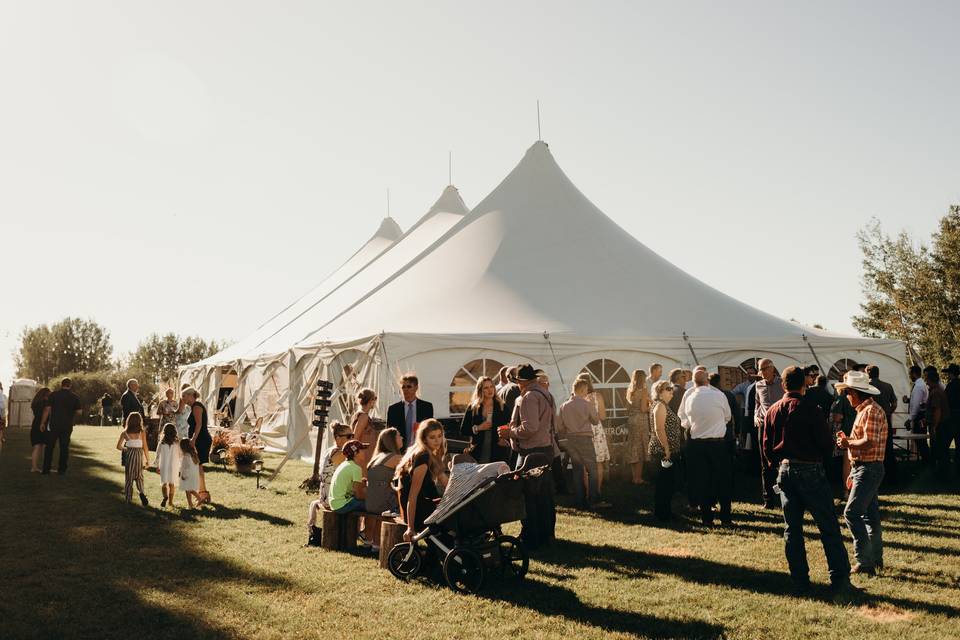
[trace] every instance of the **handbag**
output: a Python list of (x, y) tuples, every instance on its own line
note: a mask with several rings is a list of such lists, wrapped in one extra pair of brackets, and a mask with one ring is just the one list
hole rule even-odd
[(126, 467), (127, 459), (128, 455), (128, 451), (125, 447), (121, 452), (121, 466)]

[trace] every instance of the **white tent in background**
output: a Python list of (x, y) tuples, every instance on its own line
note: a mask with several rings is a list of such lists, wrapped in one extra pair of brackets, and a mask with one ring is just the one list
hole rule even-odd
[[(699, 363), (735, 375), (743, 362), (758, 356), (772, 358), (778, 367), (818, 361), (825, 372), (850, 360), (879, 364), (887, 380), (906, 391), (903, 343), (838, 335), (807, 328), (776, 318), (717, 291), (672, 265), (621, 229), (590, 202), (561, 171), (545, 143), (537, 141), (503, 182), (468, 214), (416, 254), (412, 250), (395, 261), (380, 262), (384, 269), (371, 278), (356, 277), (319, 312), (300, 324), (298, 343), (263, 360), (288, 372), (287, 449), (306, 454), (312, 446), (302, 437), (309, 432), (311, 391), (316, 378), (338, 379), (343, 363), (351, 362), (354, 379), (343, 391), (360, 384), (378, 389), (381, 413), (396, 395), (398, 373), (414, 369), (421, 379), (421, 395), (433, 403), (438, 417), (459, 413), (479, 376), (495, 374), (502, 364), (530, 361), (548, 371), (556, 385), (566, 387), (579, 372), (588, 371), (608, 400), (607, 426), (615, 429), (625, 418), (623, 396), (631, 371), (660, 361), (667, 369)], [(385, 257), (399, 250), (399, 242)]]
[[(449, 184), (430, 209), (404, 234), (391, 218), (385, 219), (377, 233), (348, 261), (309, 293), (277, 314), (246, 339), (182, 371), (181, 379), (197, 384), (206, 399), (216, 399), (221, 373), (232, 370), (239, 372), (239, 384), (235, 395), (237, 411), (240, 419), (252, 424), (264, 417), (263, 433), (268, 442), (280, 448), (286, 448), (286, 422), (285, 407), (287, 403), (290, 371), (283, 355), (297, 342), (336, 313), (342, 305), (355, 299), (352, 292), (376, 285), (421, 252), (469, 212), (456, 188)], [(355, 363), (343, 361), (340, 370)], [(350, 376), (345, 383), (349, 386), (354, 376)], [(345, 402), (351, 394), (342, 394)]]

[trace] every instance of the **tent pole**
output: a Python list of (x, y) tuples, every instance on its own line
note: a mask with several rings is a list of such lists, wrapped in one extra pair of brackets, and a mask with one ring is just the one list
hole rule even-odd
[(564, 381), (552, 343), (548, 332), (544, 330), (543, 337), (547, 342), (551, 352), (558, 375), (560, 379), (561, 384), (564, 388), (566, 386)]
[(683, 332), (682, 336), (687, 345), (696, 365), (700, 365), (699, 361), (686, 332)]
[(802, 339), (807, 345), (817, 364), (818, 368), (821, 372), (824, 371), (822, 366), (816, 353), (806, 334), (802, 334)]

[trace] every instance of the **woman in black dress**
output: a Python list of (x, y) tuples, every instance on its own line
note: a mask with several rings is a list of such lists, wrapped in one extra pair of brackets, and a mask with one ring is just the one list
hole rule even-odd
[(503, 401), (496, 393), (495, 385), (491, 377), (481, 377), (478, 381), (470, 403), (467, 408), (460, 426), (461, 435), (472, 442), (471, 456), (480, 463), (487, 463), (499, 461), (509, 462), (511, 451), (507, 442), (499, 438), (497, 429), (509, 423), (510, 419)]
[(409, 542), (415, 534), (423, 529), (425, 519), (434, 511), (449, 478), (445, 462), (447, 445), (442, 424), (433, 418), (422, 422), (417, 430), (415, 443), (410, 448), (398, 465), (395, 477), (399, 480), (401, 488), (400, 505), (407, 528), (403, 538)]
[(30, 434), (30, 440), (32, 448), (31, 468), (31, 472), (36, 473), (40, 473), (42, 464), (45, 441), (45, 433), (46, 425), (41, 425), (44, 409), (48, 404), (51, 391), (48, 387), (43, 387), (37, 391), (31, 403), (31, 408), (33, 412), (33, 417)]
[(199, 393), (194, 388), (189, 388), (182, 393), (191, 400), (191, 412), (187, 421), (189, 429), (188, 436), (193, 443), (198, 455), (199, 463), (199, 492), (200, 503), (210, 503), (210, 496), (205, 484), (205, 473), (203, 465), (209, 462), (209, 456), (212, 443), (212, 438), (208, 429), (208, 415), (205, 407), (199, 400)]

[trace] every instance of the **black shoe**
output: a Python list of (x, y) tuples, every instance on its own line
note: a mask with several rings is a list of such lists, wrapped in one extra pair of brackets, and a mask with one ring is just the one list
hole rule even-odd
[(852, 566), (851, 570), (851, 574), (867, 575), (872, 576), (876, 576), (876, 569), (873, 567), (868, 567), (858, 563)]
[(139, 495), (141, 502), (143, 506), (149, 506), (149, 502), (146, 495), (147, 494), (141, 493)]
[(794, 581), (792, 588), (792, 591), (795, 596), (804, 596), (809, 594), (811, 590), (811, 584), (808, 579), (804, 581)]
[(321, 547), (321, 529), (315, 526), (311, 527), (311, 529), (307, 543), (303, 546), (308, 547)]

